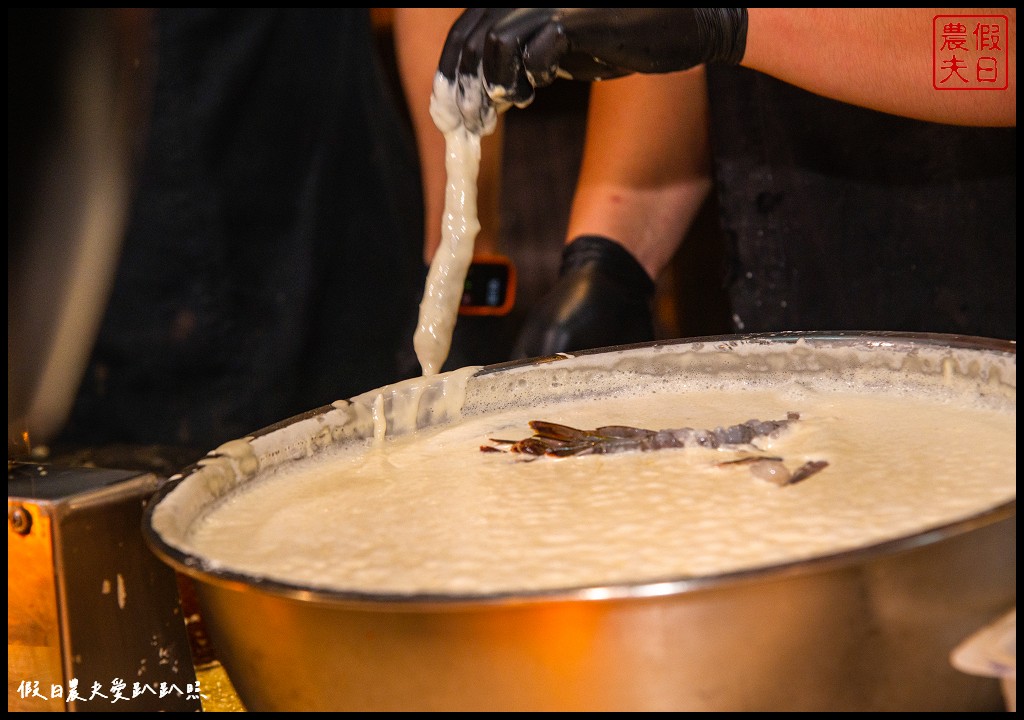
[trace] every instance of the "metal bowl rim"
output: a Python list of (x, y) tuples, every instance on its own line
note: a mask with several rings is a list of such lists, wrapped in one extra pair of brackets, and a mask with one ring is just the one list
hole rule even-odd
[[(143, 537), (150, 548), (162, 561), (195, 580), (223, 588), (264, 593), (301, 602), (373, 610), (477, 609), (499, 605), (583, 601), (619, 600), (676, 595), (726, 587), (749, 582), (780, 579), (844, 567), (930, 545), (1016, 516), (1016, 498), (968, 517), (926, 529), (916, 533), (836, 553), (712, 575), (642, 579), (630, 582), (527, 591), (475, 594), (435, 593), (385, 593), (321, 588), (276, 580), (208, 565), (207, 561), (169, 545), (152, 526), (152, 512), (164, 497), (201, 466), (197, 462), (162, 484), (147, 504), (143, 517)], [(708, 336), (631, 344), (484, 366), (475, 372), (477, 376), (583, 356), (617, 351), (680, 345), (762, 343), (794, 343), (798, 341), (853, 343), (877, 347), (904, 344), (1016, 354), (1016, 341), (971, 336), (930, 333), (846, 331), (840, 332), (787, 332)], [(260, 437), (301, 419), (312, 417), (334, 409), (330, 404), (287, 419), (257, 431), (248, 437)]]

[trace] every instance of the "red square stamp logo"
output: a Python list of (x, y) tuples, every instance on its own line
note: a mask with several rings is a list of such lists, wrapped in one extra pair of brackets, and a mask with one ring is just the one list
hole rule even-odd
[(938, 15), (933, 18), (933, 87), (937, 90), (1004, 90), (1008, 88), (1008, 75), (1011, 70), (1008, 63), (1008, 17), (1003, 15)]

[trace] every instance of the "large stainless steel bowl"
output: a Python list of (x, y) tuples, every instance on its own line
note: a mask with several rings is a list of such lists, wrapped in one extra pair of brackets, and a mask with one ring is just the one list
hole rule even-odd
[[(949, 654), (964, 638), (1015, 605), (1015, 499), (964, 520), (877, 545), (800, 562), (715, 576), (486, 596), (409, 596), (321, 590), (232, 571), (182, 549), (189, 525), (210, 503), (280, 464), (323, 451), (324, 446), (372, 437), (373, 425), (342, 402), (291, 419), (222, 448), (168, 482), (148, 506), (143, 530), (151, 547), (166, 563), (195, 580), (202, 615), (220, 659), (248, 710), (1003, 710), (999, 681), (960, 673), (950, 665)], [(852, 361), (890, 369), (892, 383), (946, 375), (953, 393), (987, 393), (1015, 407), (1015, 342), (938, 335), (797, 333), (709, 338), (625, 347), (480, 369), (466, 382), (465, 410), (484, 413), (474, 388), (504, 383), (514, 374), (518, 402), (529, 403), (532, 383), (551, 394), (550, 372), (578, 372), (615, 353), (635, 371), (670, 356), (687, 357), (686, 372), (758, 374), (765, 372), (835, 373), (843, 369), (814, 359), (815, 348), (850, 348)], [(419, 425), (459, 421), (436, 411), (419, 415)], [(1015, 448), (1007, 448), (1007, 462), (1015, 463)]]

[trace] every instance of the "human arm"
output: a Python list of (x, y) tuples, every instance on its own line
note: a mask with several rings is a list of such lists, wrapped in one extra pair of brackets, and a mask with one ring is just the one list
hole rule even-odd
[[(809, 91), (846, 102), (927, 121), (982, 126), (1015, 126), (1015, 9), (841, 8), (530, 8), (500, 9), (476, 8), (461, 16), (447, 39), (438, 69), (451, 78), (481, 74), (491, 102), (501, 110), (511, 104), (524, 106), (532, 100), (534, 88), (549, 85), (559, 76), (585, 80), (610, 79), (633, 73), (666, 73), (714, 62), (742, 65), (771, 75)], [(1009, 86), (1001, 92), (942, 92), (932, 85), (932, 21), (937, 14), (1006, 15)]]
[[(655, 75), (635, 75), (592, 85), (582, 162), (568, 226), (562, 264), (557, 280), (526, 318), (513, 351), (513, 357), (531, 357), (588, 348), (654, 340), (652, 302), (656, 278), (671, 259), (706, 198), (711, 186), (708, 142), (706, 81), (703, 67), (686, 72)], [(631, 110), (643, 106), (644, 113)]]
[[(965, 9), (909, 8), (750, 8), (746, 50), (742, 64), (817, 94), (872, 109), (926, 121), (968, 126), (1016, 126), (1015, 52), (1016, 48), (1015, 8)], [(939, 15), (1005, 15), (1008, 19), (1006, 46), (1009, 72), (1007, 90), (980, 92), (951, 92), (935, 90), (932, 83), (933, 42), (931, 29), (934, 16)]]
[(690, 71), (660, 75), (637, 75), (592, 85), (584, 149), (567, 231), (567, 241), (582, 235), (597, 235), (612, 238), (625, 246), (654, 280), (670, 260), (703, 203), (711, 187), (706, 76), (702, 67)]

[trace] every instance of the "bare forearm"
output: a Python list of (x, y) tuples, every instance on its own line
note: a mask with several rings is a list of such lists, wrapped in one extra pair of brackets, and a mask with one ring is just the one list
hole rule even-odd
[(620, 242), (630, 250), (652, 278), (656, 278), (672, 257), (701, 206), (711, 186), (707, 120), (707, 97), (704, 70), (700, 69), (666, 75), (636, 75), (592, 85), (585, 150), (569, 223), (567, 240), (586, 234), (602, 235)]
[[(982, 9), (884, 8), (750, 8), (746, 52), (743, 65), (824, 96), (878, 110), (932, 122), (981, 126), (1016, 126), (1015, 58), (1015, 8)], [(957, 92), (935, 90), (932, 79), (933, 46), (932, 22), (935, 15), (1004, 15), (1008, 17), (1007, 37), (1002, 39), (1008, 52), (1008, 89), (999, 91)]]

